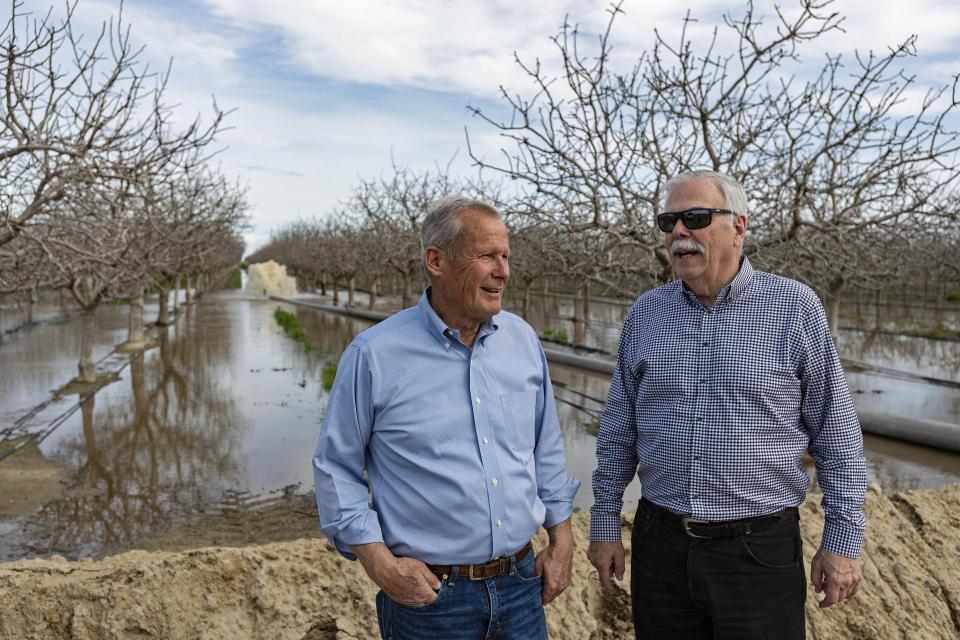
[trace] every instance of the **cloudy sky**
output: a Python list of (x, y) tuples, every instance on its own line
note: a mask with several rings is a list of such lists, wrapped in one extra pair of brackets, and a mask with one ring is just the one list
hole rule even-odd
[[(412, 0), (125, 0), (122, 13), (136, 41), (146, 46), (143, 59), (159, 70), (174, 60), (168, 96), (186, 118), (209, 112), (213, 95), (221, 108), (234, 110), (221, 141), (226, 148), (218, 158), (224, 171), (249, 184), (252, 222), (247, 248), (263, 243), (272, 229), (299, 217), (322, 216), (346, 198), (360, 177), (374, 177), (388, 170), (392, 160), (417, 169), (452, 160), (455, 172), (471, 173), (463, 127), (469, 128), (472, 141), (482, 154), (495, 155), (500, 145), (494, 130), (468, 115), (468, 104), (496, 113), (504, 111), (497, 92), (500, 84), (519, 94), (531, 96), (530, 85), (512, 58), (515, 51), (525, 60), (557, 61), (551, 40), (566, 15), (586, 33), (601, 31), (608, 20), (607, 0), (510, 1)], [(811, 69), (821, 66), (825, 52), (882, 51), (916, 33), (919, 55), (910, 65), (923, 85), (947, 83), (960, 69), (960, 4), (954, 0), (836, 0), (831, 8), (845, 16), (844, 31), (803, 50)], [(624, 68), (651, 44), (654, 27), (669, 39), (678, 31), (688, 8), (698, 21), (692, 28), (693, 37), (707, 37), (724, 13), (741, 14), (744, 3), (707, 0), (625, 0), (613, 34), (616, 59)], [(91, 33), (120, 6), (113, 0), (80, 0), (75, 20), (78, 30)], [(26, 0), (26, 7), (36, 12), (48, 11), (50, 0)], [(756, 0), (757, 13), (773, 17), (773, 2)], [(0, 14), (5, 22), (11, 7), (5, 2)], [(56, 3), (53, 13), (62, 12), (62, 2)]]

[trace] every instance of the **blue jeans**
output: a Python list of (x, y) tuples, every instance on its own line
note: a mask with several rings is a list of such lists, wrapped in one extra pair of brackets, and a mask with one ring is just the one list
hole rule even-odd
[(432, 603), (422, 607), (411, 607), (398, 604), (381, 591), (376, 596), (377, 613), (381, 635), (384, 640), (547, 640), (545, 616), (541, 600), (542, 578), (535, 575), (533, 554), (529, 553), (522, 561), (513, 564), (509, 572), (493, 578), (471, 581), (467, 575), (457, 575), (456, 567), (449, 577), (442, 580), (437, 599)]

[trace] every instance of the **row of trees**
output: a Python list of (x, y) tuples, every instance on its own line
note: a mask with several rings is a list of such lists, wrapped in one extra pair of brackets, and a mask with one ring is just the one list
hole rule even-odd
[(914, 287), (919, 280), (958, 284), (956, 250), (960, 235), (957, 188), (960, 184), (960, 137), (949, 125), (957, 123), (958, 81), (930, 89), (915, 103), (916, 79), (905, 72), (907, 58), (916, 54), (914, 37), (881, 53), (858, 54), (851, 60), (828, 54), (818, 72), (811, 74), (801, 55), (802, 49), (841, 30), (842, 19), (826, 1), (801, 0), (794, 10), (762, 18), (750, 2), (741, 16), (726, 19), (706, 41), (688, 35), (689, 15), (678, 42), (670, 43), (657, 33), (654, 46), (625, 71), (613, 68), (611, 35), (620, 7), (614, 5), (607, 28), (594, 45), (569, 23), (554, 38), (560, 73), (551, 75), (541, 63), (517, 60), (535, 87), (527, 96), (501, 91), (511, 118), (501, 120), (480, 108), (471, 108), (476, 118), (502, 136), (502, 152), (492, 160), (470, 150), (484, 180), (457, 183), (441, 169), (418, 173), (396, 167), (390, 177), (360, 183), (343, 209), (325, 220), (301, 222), (278, 231), (258, 257), (275, 257), (312, 281), (323, 275), (345, 284), (361, 281), (374, 290), (388, 273), (402, 280), (406, 305), (414, 282), (421, 283), (416, 236), (430, 201), (453, 192), (466, 192), (498, 203), (512, 226), (513, 279), (525, 293), (539, 280), (553, 276), (577, 293), (580, 317), (593, 289), (629, 297), (674, 277), (654, 221), (663, 206), (663, 187), (668, 178), (686, 170), (708, 167), (737, 177), (746, 187), (751, 205), (747, 255), (761, 268), (805, 281), (821, 294), (835, 327), (840, 297), (848, 291)]
[(36, 301), (39, 290), (67, 290), (84, 312), (84, 340), (79, 368), (81, 382), (95, 381), (92, 351), (95, 309), (106, 300), (130, 299), (130, 343), (143, 343), (143, 298), (148, 290), (160, 290), (159, 324), (167, 323), (169, 291), (184, 285), (188, 302), (192, 283), (203, 285), (240, 261), (244, 247), (240, 234), (246, 222), (245, 190), (228, 181), (211, 163), (218, 134), (223, 131), (225, 114), (214, 102), (212, 117), (178, 124), (164, 98), (169, 72), (155, 73), (138, 59), (142, 50), (133, 45), (129, 28), (118, 19), (105, 23), (95, 38), (75, 34), (71, 26), (73, 4), (59, 22), (50, 15), (36, 17), (25, 11), (21, 1), (12, 0), (10, 18), (0, 34), (3, 55), (0, 148), (0, 295)]

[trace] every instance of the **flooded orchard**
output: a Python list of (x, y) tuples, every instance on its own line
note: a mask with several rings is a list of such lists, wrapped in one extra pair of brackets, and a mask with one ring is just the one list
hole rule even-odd
[[(0, 500), (0, 556), (3, 560), (57, 554), (68, 557), (95, 556), (142, 545), (183, 523), (229, 513), (251, 514), (297, 496), (301, 517), (293, 532), (249, 533), (252, 542), (265, 535), (320, 534), (309, 497), (312, 487), (310, 455), (320, 429), (332, 367), (354, 335), (372, 324), (368, 321), (279, 302), (235, 290), (210, 293), (192, 305), (185, 305), (169, 327), (154, 329), (156, 346), (133, 356), (113, 350), (126, 336), (127, 316), (125, 305), (106, 305), (97, 309), (94, 357), (101, 371), (114, 371), (117, 378), (86, 399), (68, 388), (56, 394), (74, 375), (79, 344), (79, 317), (56, 299), (36, 304), (32, 324), (15, 330), (26, 322), (25, 311), (9, 305), (3, 312), (4, 343), (0, 346), (0, 457)], [(960, 423), (960, 342), (869, 330), (867, 326), (841, 330), (838, 343), (858, 405), (893, 413)], [(563, 365), (550, 364), (570, 469), (584, 483), (575, 506), (588, 509), (597, 423), (609, 381), (606, 376)], [(870, 479), (890, 492), (960, 481), (960, 455), (869, 435), (865, 438)], [(585, 330), (585, 343), (601, 352), (613, 352), (627, 303), (594, 301)], [(534, 297), (527, 315), (540, 333), (555, 338), (572, 333), (570, 301), (562, 296)], [(302, 332), (295, 340), (278, 324), (277, 309), (289, 313)], [(957, 308), (927, 311), (941, 316), (937, 323), (957, 328)], [(624, 497), (628, 504), (640, 496), (636, 481)], [(303, 300), (330, 304), (330, 296), (300, 296)], [(385, 310), (399, 301), (383, 297), (377, 305)], [(158, 312), (155, 298), (147, 303), (147, 318)], [(918, 323), (914, 310), (905, 316)], [(367, 307), (360, 293), (356, 305)]]

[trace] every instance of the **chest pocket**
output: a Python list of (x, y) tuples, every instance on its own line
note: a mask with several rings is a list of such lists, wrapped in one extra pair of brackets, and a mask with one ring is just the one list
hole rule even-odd
[(524, 461), (532, 455), (534, 448), (536, 427), (535, 423), (537, 390), (501, 394), (501, 399), (508, 439), (512, 450)]

